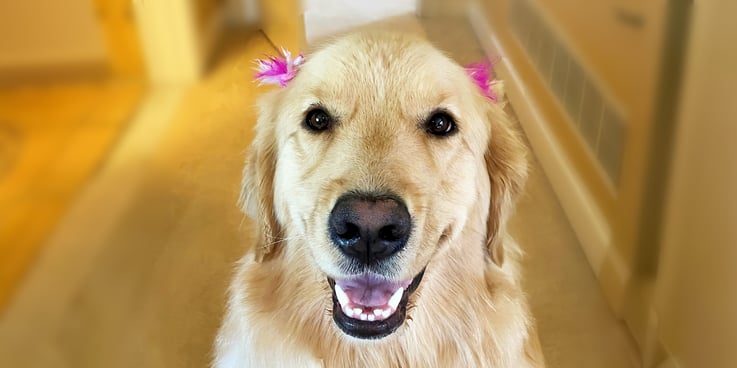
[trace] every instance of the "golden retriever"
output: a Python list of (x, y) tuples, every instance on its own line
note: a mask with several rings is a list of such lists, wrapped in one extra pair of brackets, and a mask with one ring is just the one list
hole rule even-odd
[(254, 142), (248, 151), (242, 186), (242, 208), (256, 223), (258, 238), (254, 248), (240, 262), (231, 287), (227, 311), (215, 344), (214, 367), (543, 367), (534, 328), (519, 281), (518, 260), (520, 252), (504, 226), (526, 178), (526, 149), (500, 108), (484, 96), (463, 69), (421, 38), (395, 33), (359, 32), (336, 39), (310, 56), (287, 88), (275, 90), (262, 97)]

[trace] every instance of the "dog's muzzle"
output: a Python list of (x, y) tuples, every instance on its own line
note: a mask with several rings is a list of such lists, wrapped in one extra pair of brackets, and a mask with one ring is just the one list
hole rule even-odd
[(399, 197), (389, 193), (373, 194), (350, 192), (338, 198), (329, 216), (328, 231), (331, 241), (343, 254), (352, 269), (365, 271), (344, 279), (327, 279), (333, 291), (333, 318), (338, 327), (347, 334), (356, 338), (375, 339), (389, 335), (402, 325), (405, 319), (408, 300), (410, 295), (417, 287), (422, 277), (422, 272), (412, 279), (401, 281), (389, 279), (374, 271), (381, 268), (381, 264), (387, 261), (405, 248), (412, 230), (412, 220), (406, 205)]

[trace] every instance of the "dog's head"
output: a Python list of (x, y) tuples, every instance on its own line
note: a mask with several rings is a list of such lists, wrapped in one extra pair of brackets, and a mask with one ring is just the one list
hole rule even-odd
[[(261, 235), (255, 250), (256, 260), (264, 262), (289, 254), (290, 244), (299, 244), (308, 263), (326, 277), (326, 298), (332, 298), (334, 322), (348, 335), (359, 338), (381, 338), (394, 332), (405, 320), (408, 301), (420, 283), (428, 263), (450, 247), (487, 247), (487, 261), (502, 264), (504, 251), (499, 238), (515, 195), (519, 192), (526, 176), (525, 149), (498, 107), (484, 97), (462, 68), (422, 40), (393, 34), (356, 34), (339, 39), (311, 56), (287, 88), (274, 91), (262, 99), (256, 137), (248, 154), (243, 183), (243, 207), (258, 225)], [(481, 213), (487, 244), (455, 244), (472, 213)]]

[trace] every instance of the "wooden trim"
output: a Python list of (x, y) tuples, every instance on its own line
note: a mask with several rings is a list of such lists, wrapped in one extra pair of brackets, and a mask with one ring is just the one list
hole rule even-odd
[(146, 74), (142, 54), (138, 28), (135, 21), (132, 0), (94, 0), (93, 2), (96, 12), (98, 21), (106, 44), (109, 63), (113, 71), (118, 75), (142, 77)]
[(134, 10), (140, 33), (147, 36), (141, 38), (149, 79), (156, 84), (178, 84), (195, 82), (203, 75), (213, 47), (221, 32), (223, 24), (222, 7), (215, 7), (208, 11), (208, 21), (198, 21), (197, 10), (191, 2), (176, 0), (134, 2)]

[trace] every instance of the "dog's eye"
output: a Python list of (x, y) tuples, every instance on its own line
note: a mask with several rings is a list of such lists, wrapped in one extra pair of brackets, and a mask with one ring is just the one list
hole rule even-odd
[(456, 126), (455, 122), (452, 117), (448, 114), (444, 112), (436, 112), (426, 121), (425, 126), (426, 130), (431, 134), (438, 136), (447, 136), (456, 131)]
[(304, 125), (310, 130), (317, 132), (323, 131), (327, 129), (332, 125), (333, 119), (328, 113), (321, 109), (317, 108), (308, 112), (305, 118)]

